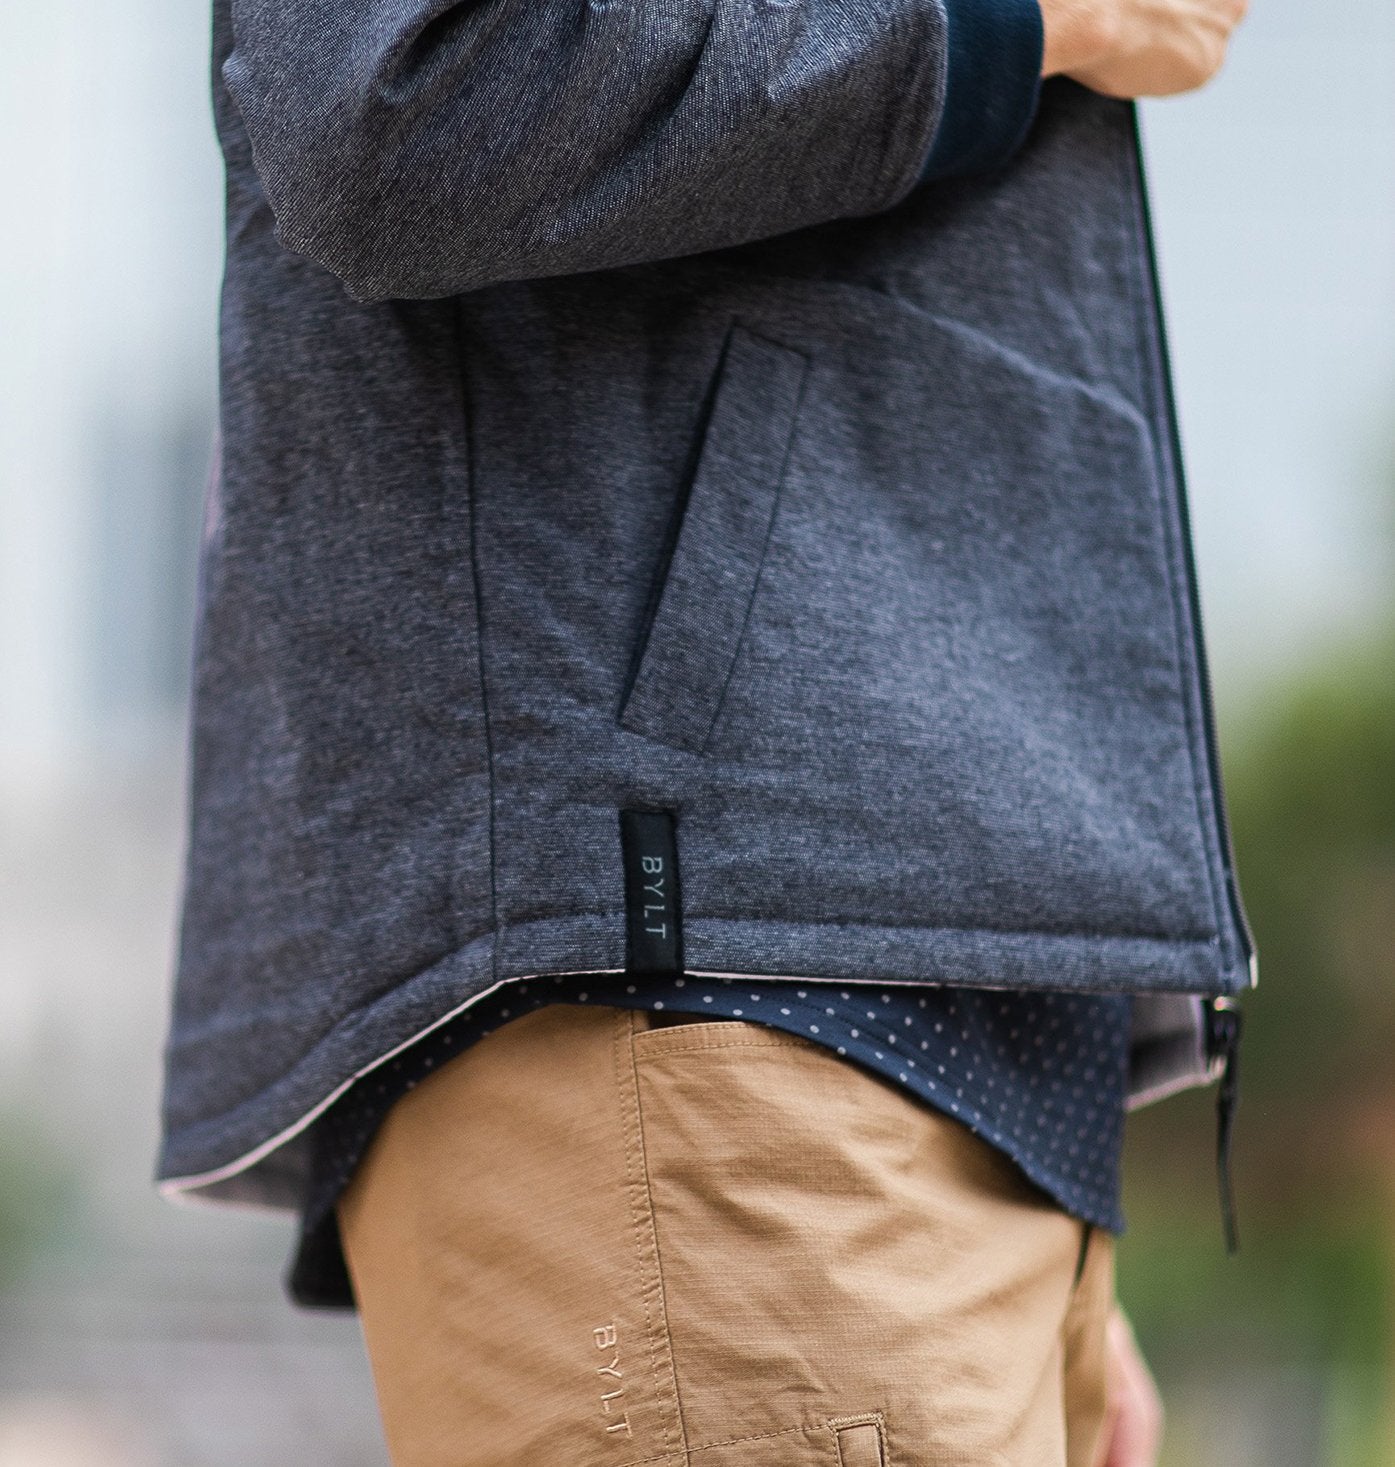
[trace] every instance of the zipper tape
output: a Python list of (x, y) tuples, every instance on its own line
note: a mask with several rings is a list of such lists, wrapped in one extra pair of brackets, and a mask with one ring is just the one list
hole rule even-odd
[(1210, 1000), (1207, 1008), (1207, 1047), (1209, 1056), (1223, 1063), (1217, 1097), (1216, 1163), (1223, 1231), (1227, 1254), (1234, 1255), (1239, 1248), (1231, 1164), (1234, 1119), (1239, 1100), (1239, 1052), (1242, 1029), (1242, 1012), (1233, 998), (1221, 997)]

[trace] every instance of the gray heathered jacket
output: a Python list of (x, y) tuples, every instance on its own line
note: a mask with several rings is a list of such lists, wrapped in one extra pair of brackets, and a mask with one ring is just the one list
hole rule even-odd
[(167, 1190), (291, 1207), (299, 1200), (306, 1124), (356, 1076), (488, 991), (527, 974), (632, 969), (620, 811), (673, 812), (684, 965), (690, 972), (1138, 992), (1133, 1103), (1217, 1074), (1203, 999), (1245, 989), (1253, 964), (1228, 852), (1133, 107), (1059, 78), (1038, 85), (1026, 116), (998, 84), (1040, 40), (1039, 13), (991, 0), (685, 0), (216, 0), (213, 84), (228, 177), (220, 456), (210, 490), (201, 583), (187, 876), (158, 1173)]

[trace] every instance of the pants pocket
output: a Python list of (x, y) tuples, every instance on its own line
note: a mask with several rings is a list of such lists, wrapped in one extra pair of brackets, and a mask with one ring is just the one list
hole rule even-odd
[(668, 1336), (687, 1448), (711, 1467), (792, 1467), (829, 1461), (840, 1467), (1018, 1467), (1064, 1467), (1068, 1429), (1062, 1387), (1081, 1224), (1045, 1199), (1004, 1154), (951, 1118), (804, 1038), (742, 1021), (636, 1031), (632, 1037), (640, 1136)]
[(601, 1005), (552, 1004), (510, 1020), (444, 1065), (393, 1105), (338, 1206), (341, 1227), (393, 1467), (687, 1467), (647, 1211), (633, 1095), (630, 1012)]

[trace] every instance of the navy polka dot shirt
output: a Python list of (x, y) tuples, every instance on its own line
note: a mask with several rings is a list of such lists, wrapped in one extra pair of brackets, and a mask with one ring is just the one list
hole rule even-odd
[(1120, 1160), (1126, 1104), (1131, 997), (1126, 994), (1054, 993), (933, 986), (682, 976), (666, 979), (615, 974), (568, 974), (518, 980), (476, 1003), (355, 1083), (312, 1125), (310, 1173), (298, 1242), (286, 1283), (291, 1296), (304, 1305), (352, 1308), (353, 1298), (337, 1232), (334, 1204), (390, 1105), (431, 1071), (501, 1024), (549, 1002), (592, 1003), (754, 1020), (804, 1036), (904, 1087), (911, 1095), (954, 1116), (1012, 1158), (1026, 1175), (1071, 1214), (1117, 1234), (1122, 1231)]

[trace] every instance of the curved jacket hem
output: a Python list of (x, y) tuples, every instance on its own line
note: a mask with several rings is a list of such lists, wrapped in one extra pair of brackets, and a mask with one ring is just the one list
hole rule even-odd
[[(166, 1131), (155, 1178), (165, 1196), (294, 1211), (299, 1206), (305, 1163), (303, 1140), (310, 1124), (356, 1080), (504, 984), (556, 972), (625, 972), (623, 913), (540, 919), (479, 937), (335, 1024), (287, 1073), (225, 1111)], [(806, 982), (880, 981), (889, 984), (947, 984), (993, 988), (1151, 993), (1234, 994), (1248, 986), (1248, 971), (1223, 969), (1217, 940), (1075, 935), (689, 916), (685, 923), (685, 970), (701, 976), (781, 978)], [(1166, 1093), (1213, 1078), (1199, 1067), (1175, 1077)], [(276, 1025), (278, 1015), (261, 1011), (248, 1022)], [(1160, 1093), (1155, 1076), (1134, 1105)], [(181, 1076), (177, 1064), (171, 1073), (171, 1093), (177, 1095)]]

